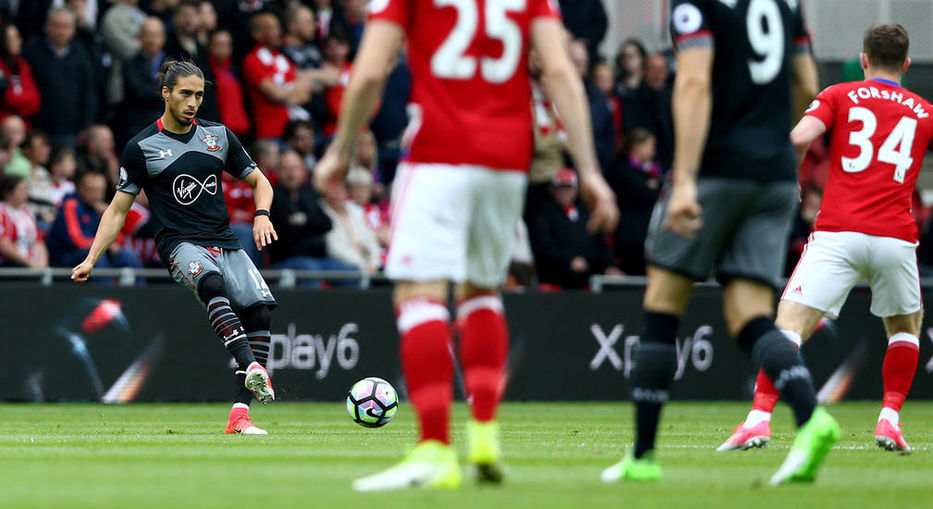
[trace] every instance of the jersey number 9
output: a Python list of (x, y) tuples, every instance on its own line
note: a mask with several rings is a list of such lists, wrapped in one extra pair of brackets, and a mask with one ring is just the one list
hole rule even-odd
[(750, 45), (757, 58), (748, 61), (748, 65), (752, 81), (756, 84), (763, 85), (771, 82), (781, 70), (785, 48), (784, 28), (779, 8), (775, 0), (751, 0), (748, 7), (747, 16), (747, 32)]

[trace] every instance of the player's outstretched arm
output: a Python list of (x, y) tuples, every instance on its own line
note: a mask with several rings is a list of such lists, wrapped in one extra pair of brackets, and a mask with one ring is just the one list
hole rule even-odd
[(568, 135), (569, 148), (580, 178), (582, 196), (593, 212), (587, 228), (591, 231), (601, 230), (609, 233), (615, 230), (619, 214), (614, 195), (602, 176), (596, 157), (589, 109), (581, 79), (571, 62), (565, 44), (565, 34), (563, 26), (558, 20), (550, 18), (539, 18), (533, 21), (531, 28), (531, 44), (540, 57), (543, 79), (560, 115), (562, 123)]
[(403, 28), (392, 22), (376, 19), (367, 23), (341, 105), (341, 112), (335, 137), (324, 156), (314, 169), (313, 174), (315, 187), (323, 192), (335, 185), (342, 185), (345, 175), (353, 141), (357, 134), (366, 122), (376, 103), (382, 95), (386, 81), (403, 41), (404, 33)]
[(798, 154), (805, 154), (810, 144), (817, 138), (823, 135), (828, 130), (823, 121), (813, 116), (804, 116), (793, 129), (790, 134), (791, 143), (797, 148)]
[(673, 165), (672, 191), (668, 206), (666, 225), (682, 236), (692, 236), (702, 224), (700, 218), (701, 212), (697, 197), (696, 181), (701, 159), (708, 135), (712, 107), (711, 86), (714, 51), (712, 47), (691, 47), (677, 52), (677, 68), (673, 96), (673, 115), (675, 135), (675, 149)]
[(81, 263), (72, 269), (71, 279), (79, 283), (86, 281), (93, 270), (94, 266), (101, 256), (117, 238), (124, 225), (126, 217), (135, 199), (135, 195), (121, 191), (117, 191), (112, 201), (103, 214), (88, 255)]
[[(273, 200), (273, 188), (263, 173), (257, 169), (251, 172), (242, 180), (253, 189), (255, 207), (257, 211), (269, 211)], [(269, 216), (257, 214), (254, 218), (253, 232), (253, 236), (257, 249), (261, 251), (264, 247), (272, 243), (273, 240), (278, 240), (277, 235), (272, 224)]]

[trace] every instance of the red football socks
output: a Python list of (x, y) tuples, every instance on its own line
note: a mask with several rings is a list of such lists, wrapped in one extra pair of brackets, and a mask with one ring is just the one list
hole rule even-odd
[(470, 400), (474, 420), (482, 422), (494, 419), (504, 384), (504, 368), (508, 351), (508, 329), (503, 313), (503, 305), (499, 296), (484, 293), (467, 299), (458, 305), (457, 320), (460, 332), (460, 360), (464, 375), (467, 393)]
[(448, 309), (439, 302), (424, 298), (413, 298), (400, 303), (397, 310), (397, 324), (401, 336), (400, 357), (410, 399), (416, 411), (421, 427), (421, 440), (438, 440), (449, 445), (449, 416), (452, 397), (453, 367), (450, 348), (450, 321)]
[(883, 407), (899, 412), (910, 389), (917, 367), (919, 356), (919, 341), (917, 337), (907, 333), (897, 333), (891, 336), (883, 363), (883, 382), (884, 392)]

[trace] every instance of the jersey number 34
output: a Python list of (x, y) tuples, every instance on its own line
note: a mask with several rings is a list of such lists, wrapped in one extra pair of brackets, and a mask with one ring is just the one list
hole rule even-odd
[[(903, 116), (879, 148), (877, 158), (878, 162), (893, 164), (895, 168), (893, 179), (899, 183), (903, 183), (907, 172), (913, 163), (911, 155), (917, 126), (917, 119)], [(855, 173), (863, 171), (868, 168), (874, 158), (874, 148), (870, 139), (874, 135), (877, 128), (877, 118), (871, 110), (863, 107), (853, 107), (849, 109), (848, 122), (862, 121), (862, 128), (856, 131), (852, 131), (849, 136), (849, 144), (859, 147), (859, 154), (854, 158), (841, 157), (843, 171), (850, 173)]]
[[(492, 83), (504, 83), (514, 75), (521, 57), (522, 35), (520, 27), (505, 14), (509, 11), (520, 12), (526, 8), (526, 0), (434, 0), (434, 5), (438, 7), (453, 6), (457, 12), (457, 21), (452, 31), (431, 58), (432, 73), (439, 78), (469, 80), (475, 76), (478, 66), (483, 80)], [(485, 27), (486, 35), (503, 43), (502, 55), (496, 58), (484, 56), (479, 59), (465, 54), (475, 37), (479, 26), (477, 1), (485, 1)]]

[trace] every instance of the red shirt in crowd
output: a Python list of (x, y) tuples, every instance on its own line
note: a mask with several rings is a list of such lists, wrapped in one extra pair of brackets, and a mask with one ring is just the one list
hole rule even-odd
[(259, 139), (266, 138), (282, 138), (289, 119), (288, 107), (284, 103), (280, 103), (269, 100), (260, 90), (260, 84), (265, 80), (269, 79), (278, 86), (283, 86), (293, 82), (296, 76), (295, 66), (282, 53), (277, 50), (258, 45), (245, 57), (242, 66), (242, 71), (252, 109), (253, 117), (255, 121), (254, 136)]
[(911, 211), (911, 199), (923, 158), (933, 138), (933, 105), (893, 81), (874, 79), (833, 85), (821, 92), (807, 110), (806, 115), (820, 119), (831, 133), (830, 148), (830, 167), (821, 207), (814, 226), (816, 231), (852, 231), (871, 235), (897, 238), (911, 242), (917, 242), (918, 229)]
[(237, 136), (241, 138), (247, 136), (251, 127), (249, 118), (244, 105), (242, 89), (240, 81), (233, 72), (230, 59), (221, 62), (209, 56), (210, 64), (215, 76), (216, 95), (221, 122)]
[(0, 202), (0, 237), (8, 238), (13, 243), (20, 255), (30, 260), (34, 260), (37, 254), (36, 250), (39, 239), (39, 229), (34, 215), (25, 206), (19, 209), (15, 209), (4, 202)]
[(6, 64), (0, 59), (0, 71), (7, 82), (7, 87), (0, 101), (0, 121), (10, 115), (17, 115), (27, 120), (39, 110), (41, 103), (40, 93), (31, 73), (31, 68), (27, 61), (20, 56), (13, 56), (19, 67), (18, 74), (13, 75)]

